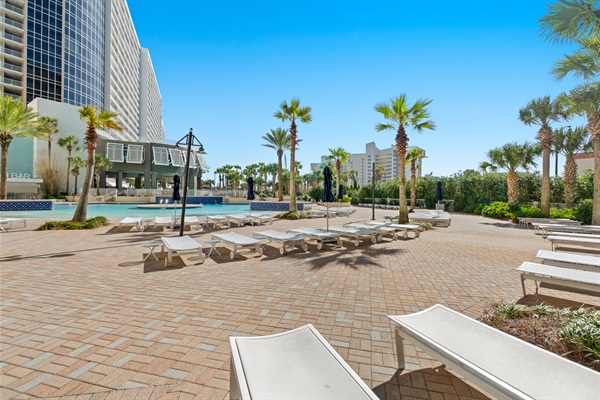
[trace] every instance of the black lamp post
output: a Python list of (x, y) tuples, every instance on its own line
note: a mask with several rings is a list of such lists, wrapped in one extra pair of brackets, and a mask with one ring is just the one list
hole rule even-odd
[(191, 149), (192, 146), (199, 146), (198, 152), (203, 152), (204, 150), (202, 143), (193, 135), (193, 130), (191, 127), (189, 133), (181, 139), (176, 143), (176, 147), (179, 147), (180, 144), (187, 145), (185, 172), (183, 186), (184, 184), (184, 189), (182, 205), (181, 219), (179, 236), (183, 236), (184, 228), (185, 227), (184, 220), (185, 222), (186, 205), (188, 189), (188, 178), (190, 161)]

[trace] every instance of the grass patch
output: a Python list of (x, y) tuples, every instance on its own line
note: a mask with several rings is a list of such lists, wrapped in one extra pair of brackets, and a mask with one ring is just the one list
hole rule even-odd
[(39, 227), (37, 230), (72, 230), (91, 229), (95, 229), (109, 224), (107, 218), (102, 216), (98, 216), (87, 220), (86, 222), (62, 221), (53, 221), (47, 222)]
[(274, 219), (275, 218), (286, 219), (292, 220), (296, 220), (301, 219), (310, 218), (309, 214), (305, 212), (293, 211), (289, 211), (287, 212), (282, 213), (275, 215)]
[(596, 370), (600, 372), (600, 310), (582, 308), (575, 310), (564, 308), (558, 308), (546, 305), (528, 306), (511, 303), (502, 303), (489, 307), (479, 320), (487, 324), (521, 339)]

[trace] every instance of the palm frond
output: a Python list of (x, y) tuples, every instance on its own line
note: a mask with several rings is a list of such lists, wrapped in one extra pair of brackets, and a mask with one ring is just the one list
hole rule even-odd
[(540, 19), (542, 35), (548, 40), (557, 43), (571, 42), (581, 37), (600, 32), (600, 11), (597, 0), (558, 0), (556, 4), (549, 5), (547, 13)]
[(375, 129), (378, 133), (379, 132), (386, 130), (396, 130), (397, 128), (397, 126), (393, 124), (386, 124), (378, 123), (377, 125), (376, 123)]
[(600, 59), (598, 50), (594, 49), (583, 48), (576, 51), (571, 55), (566, 55), (565, 53), (564, 59), (557, 61), (550, 72), (557, 81), (559, 81), (566, 77), (570, 73), (572, 73), (574, 77), (589, 80), (594, 78), (600, 74)]

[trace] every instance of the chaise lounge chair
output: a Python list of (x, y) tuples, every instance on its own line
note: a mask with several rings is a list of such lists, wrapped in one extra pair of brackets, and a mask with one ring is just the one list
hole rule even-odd
[(228, 218), (224, 215), (208, 215), (205, 224), (206, 226), (213, 224), (213, 228), (217, 229), (223, 227), (229, 227), (230, 225), (228, 222)]
[(525, 280), (529, 279), (535, 281), (536, 287), (536, 295), (538, 292), (538, 282), (545, 282), (567, 287), (591, 291), (599, 294), (600, 286), (600, 271), (587, 271), (570, 268), (559, 267), (548, 265), (525, 262), (515, 270), (521, 271), (521, 280), (524, 297), (526, 295), (525, 284)]
[(338, 233), (344, 237), (350, 238), (353, 242), (355, 246), (359, 246), (361, 240), (360, 238), (365, 236), (370, 238), (370, 239), (373, 244), (380, 240), (381, 240), (381, 233), (377, 232), (377, 230), (372, 228), (357, 228), (334, 226), (332, 226), (328, 229), (333, 232)]
[(153, 228), (154, 229), (161, 228), (161, 230), (165, 227), (171, 228), (173, 224), (173, 222), (172, 217), (157, 217), (159, 216), (153, 218), (155, 219), (149, 223)]
[(163, 253), (166, 247), (168, 253), (165, 262), (165, 267), (171, 265), (173, 253), (177, 253), (180, 254), (186, 252), (198, 252), (199, 257), (204, 260), (204, 256), (202, 252), (202, 245), (197, 242), (189, 236), (185, 235), (180, 237), (160, 237), (163, 243), (162, 248)]
[(272, 216), (264, 214), (249, 214), (245, 216), (249, 218), (255, 223), (255, 224), (260, 225), (268, 223), (271, 224), (273, 223), (273, 219)]
[(233, 232), (230, 232), (222, 234), (213, 234), (212, 238), (221, 240), (226, 243), (233, 247), (230, 253), (230, 258), (233, 259), (237, 253), (238, 249), (245, 248), (249, 248), (254, 251), (260, 256), (263, 254), (263, 250), (261, 246), (261, 241), (255, 238), (250, 237)]
[(273, 230), (268, 230), (253, 233), (255, 238), (264, 239), (275, 242), (280, 243), (279, 253), (283, 256), (286, 247), (294, 247), (299, 246), (306, 252), (308, 248), (304, 236), (300, 234), (294, 234), (278, 232)]
[(596, 234), (600, 235), (600, 226), (586, 226), (570, 225), (548, 224), (541, 224), (536, 226), (534, 233), (542, 235), (542, 237), (546, 237), (550, 235), (554, 235), (560, 233), (569, 233), (592, 234)]
[(131, 227), (135, 226), (137, 231), (141, 231), (140, 230), (142, 219), (141, 217), (127, 217), (118, 222), (120, 223), (119, 224), (117, 230), (119, 230), (124, 226), (131, 226)]
[(370, 225), (378, 229), (383, 233), (388, 233), (392, 232), (393, 239), (397, 239), (400, 232), (404, 239), (408, 239), (408, 232), (413, 232), (415, 238), (420, 237), (419, 225), (403, 224), (397, 224), (389, 222), (368, 221), (364, 224)]
[(321, 251), (323, 244), (330, 243), (335, 243), (336, 247), (342, 247), (341, 236), (339, 233), (329, 232), (316, 228), (305, 228), (302, 227), (298, 228), (288, 229), (287, 233), (291, 233), (302, 234), (306, 238), (310, 240), (315, 240), (317, 243), (317, 249)]
[(493, 396), (500, 399), (597, 399), (600, 392), (600, 374), (588, 368), (484, 324), (443, 306), (439, 304), (411, 315), (387, 316), (396, 323), (396, 344), (399, 369), (405, 369), (404, 340), (415, 345)]
[(232, 223), (237, 223), (238, 227), (242, 226), (246, 224), (254, 225), (253, 219), (245, 215), (237, 214), (229, 214), (225, 216), (228, 218), (228, 223), (230, 227)]
[(5, 225), (9, 225), (10, 228), (13, 228), (13, 224), (22, 223), (24, 228), (26, 228), (27, 221), (23, 218), (0, 218), (0, 231), (2, 232), (6, 232)]
[(185, 216), (185, 220), (183, 222), (184, 228), (189, 226), (191, 231), (193, 225), (195, 225), (200, 229), (202, 228), (203, 224), (198, 218), (197, 216)]
[(558, 249), (564, 249), (561, 245), (576, 246), (578, 251), (585, 252), (600, 252), (600, 237), (597, 239), (593, 238), (573, 237), (561, 236), (557, 236), (551, 235), (546, 238), (551, 242), (551, 248), (554, 252)]
[(563, 252), (556, 252), (545, 250), (539, 250), (536, 257), (542, 260), (542, 264), (591, 271), (596, 271), (600, 272), (600, 257), (596, 256), (575, 254)]
[(234, 400), (267, 399), (340, 400), (374, 400), (379, 399), (314, 327), (310, 324), (289, 331), (267, 336), (251, 337), (230, 337), (231, 352), (230, 399)]

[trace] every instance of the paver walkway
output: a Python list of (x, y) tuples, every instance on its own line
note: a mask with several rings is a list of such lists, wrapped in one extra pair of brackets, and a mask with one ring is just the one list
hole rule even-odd
[[(154, 232), (117, 232), (114, 226), (91, 231), (61, 231), (43, 232), (15, 229), (0, 235), (0, 399), (49, 398), (86, 399), (225, 399), (229, 391), (229, 335), (266, 335), (312, 323), (371, 388), (383, 399), (466, 399), (486, 397), (413, 346), (407, 349), (407, 369), (397, 370), (392, 326), (386, 315), (416, 312), (438, 302), (476, 318), (488, 304), (501, 300), (510, 301), (600, 305), (598, 296), (541, 288), (541, 295), (522, 297), (519, 275), (513, 269), (525, 261), (533, 261), (538, 249), (550, 249), (549, 243), (529, 230), (482, 217), (454, 214), (450, 228), (438, 228), (422, 233), (420, 238), (391, 241), (388, 237), (376, 244), (365, 242), (356, 248), (346, 240), (344, 250), (326, 246), (319, 252), (312, 243), (306, 253), (296, 249), (281, 257), (276, 248), (266, 244), (263, 257), (244, 251), (231, 261), (224, 245), (204, 263), (192, 256), (174, 257), (174, 268), (164, 268), (164, 253), (158, 262), (150, 258), (142, 265), (143, 243), (155, 241), (162, 234)], [(272, 226), (232, 228), (225, 230), (247, 234), (266, 229), (284, 231), (295, 226), (325, 226), (325, 219), (275, 222)], [(371, 210), (360, 209), (350, 217), (332, 219), (334, 225), (371, 218)], [(190, 233), (201, 244), (214, 231)], [(377, 219), (395, 212), (377, 209)], [(533, 283), (528, 283), (528, 290), (533, 293)]]

